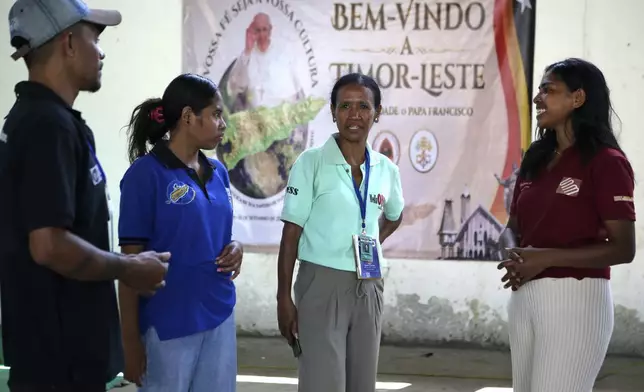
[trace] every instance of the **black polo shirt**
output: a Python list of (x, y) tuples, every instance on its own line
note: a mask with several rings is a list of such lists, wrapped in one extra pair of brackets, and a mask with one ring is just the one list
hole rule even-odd
[(37, 265), (29, 253), (28, 234), (33, 230), (46, 227), (64, 228), (102, 250), (109, 250), (108, 213), (104, 175), (95, 157), (94, 137), (78, 111), (74, 110), (49, 88), (35, 82), (20, 82), (15, 89), (17, 100), (5, 120), (0, 139), (0, 267), (0, 278), (3, 344), (6, 364), (11, 367), (10, 383), (93, 383), (110, 381), (122, 368), (122, 353), (118, 312), (114, 281), (82, 282), (68, 279), (45, 267)]

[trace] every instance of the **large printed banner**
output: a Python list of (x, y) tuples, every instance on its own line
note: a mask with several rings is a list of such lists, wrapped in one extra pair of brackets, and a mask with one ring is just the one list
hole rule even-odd
[(330, 115), (329, 100), (332, 84), (344, 73), (359, 72), (373, 76), (383, 89), (383, 115), (371, 131), (369, 143), (399, 166), (406, 200), (403, 224), (383, 248), (388, 257), (429, 259), (457, 259), (496, 260), (497, 239), (506, 221), (517, 168), (530, 136), (530, 104), (535, 12), (535, 0), (502, 0), (337, 2), (330, 0), (184, 0), (183, 31), (183, 70), (207, 76), (220, 85), (225, 102), (228, 130), (222, 144), (212, 154), (228, 168), (235, 207), (234, 236), (245, 244), (270, 252), (279, 246), (282, 224), (279, 218), (291, 165), (305, 149), (323, 144), (336, 129)]

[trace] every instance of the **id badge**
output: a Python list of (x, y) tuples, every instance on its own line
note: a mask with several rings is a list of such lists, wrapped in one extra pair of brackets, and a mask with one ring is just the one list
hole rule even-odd
[(376, 242), (373, 238), (363, 234), (364, 235), (354, 235), (353, 238), (356, 266), (356, 270), (358, 279), (381, 279), (382, 275), (380, 265), (378, 252)]

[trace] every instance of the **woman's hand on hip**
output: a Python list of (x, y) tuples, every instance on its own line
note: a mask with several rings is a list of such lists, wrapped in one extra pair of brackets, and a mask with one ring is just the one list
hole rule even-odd
[(232, 241), (224, 248), (222, 252), (217, 258), (215, 262), (218, 266), (217, 272), (233, 272), (233, 274), (230, 279), (233, 280), (240, 274), (243, 256), (243, 248), (241, 244), (237, 241)]

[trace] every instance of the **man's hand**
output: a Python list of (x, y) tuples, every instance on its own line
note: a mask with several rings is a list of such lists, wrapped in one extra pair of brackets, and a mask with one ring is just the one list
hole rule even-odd
[(233, 272), (233, 275), (231, 276), (231, 280), (234, 280), (240, 273), (241, 266), (243, 257), (243, 248), (241, 244), (237, 241), (233, 241), (224, 248), (222, 252), (217, 258), (215, 262), (218, 266), (217, 272)]
[(126, 257), (125, 271), (123, 275), (120, 279), (126, 285), (135, 290), (150, 294), (165, 286), (165, 277), (168, 267), (167, 263), (171, 256), (170, 252), (159, 253), (152, 251), (147, 251), (138, 254), (128, 255)]

